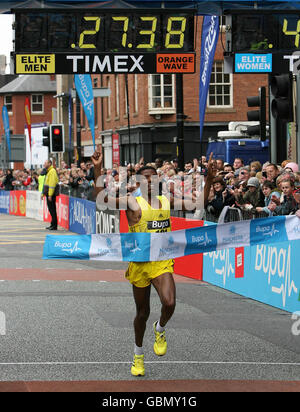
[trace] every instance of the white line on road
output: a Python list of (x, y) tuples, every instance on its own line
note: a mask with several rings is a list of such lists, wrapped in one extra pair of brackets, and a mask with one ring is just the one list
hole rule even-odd
[[(300, 366), (300, 362), (252, 362), (226, 361), (222, 362), (207, 361), (146, 361), (145, 364), (186, 364), (209, 365), (241, 365), (264, 366)], [(132, 361), (72, 361), (68, 362), (58, 361), (56, 362), (0, 362), (0, 366), (28, 366), (37, 365), (44, 366), (54, 365), (52, 366), (60, 365), (64, 366), (73, 365), (95, 365), (118, 364), (132, 364)]]

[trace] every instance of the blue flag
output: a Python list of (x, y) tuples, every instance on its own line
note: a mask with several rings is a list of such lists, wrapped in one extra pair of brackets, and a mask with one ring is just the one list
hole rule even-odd
[(9, 153), (9, 161), (11, 158), (11, 150), (10, 137), (10, 133), (9, 118), (7, 108), (6, 106), (3, 106), (2, 111), (2, 116), (4, 128), (7, 145)]
[(91, 76), (87, 74), (81, 74), (79, 75), (75, 75), (75, 86), (86, 115), (90, 129), (92, 134), (94, 149), (95, 151), (95, 128), (94, 109), (94, 105), (93, 88), (92, 83)]
[(203, 129), (207, 98), (209, 87), (212, 68), (216, 47), (218, 41), (219, 31), (219, 16), (204, 16), (203, 20), (202, 31), (201, 57), (200, 66), (200, 74), (199, 97), (199, 110), (200, 132), (200, 142), (202, 139), (202, 133)]

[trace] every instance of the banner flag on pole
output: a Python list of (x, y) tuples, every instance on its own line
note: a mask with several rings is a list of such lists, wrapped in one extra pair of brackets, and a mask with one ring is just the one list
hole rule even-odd
[(200, 64), (200, 72), (199, 95), (199, 111), (200, 133), (200, 141), (202, 140), (202, 136), (206, 106), (207, 98), (209, 87), (212, 68), (216, 47), (218, 41), (219, 33), (219, 16), (204, 16), (203, 20), (202, 31), (201, 57)]
[(68, 109), (68, 117), (69, 135), (69, 153), (71, 152), (72, 148), (72, 120), (73, 122), (72, 116), (73, 102), (71, 92), (71, 88), (69, 92)]
[(30, 149), (30, 151), (32, 146), (31, 133), (31, 113), (30, 100), (27, 96), (25, 99), (25, 102), (24, 111), (26, 123), (28, 131), (29, 141)]
[(84, 109), (86, 117), (87, 117), (89, 126), (91, 130), (93, 140), (94, 150), (96, 149), (95, 142), (95, 126), (94, 105), (93, 88), (92, 84), (91, 75), (87, 74), (74, 75), (75, 79), (75, 86), (82, 105)]
[(8, 114), (7, 107), (4, 105), (2, 109), (2, 116), (4, 128), (7, 145), (9, 153), (9, 161), (11, 158), (11, 152), (10, 133), (9, 118)]

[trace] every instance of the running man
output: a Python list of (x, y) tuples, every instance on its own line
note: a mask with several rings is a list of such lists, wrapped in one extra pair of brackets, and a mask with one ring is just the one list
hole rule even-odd
[[(144, 376), (145, 372), (144, 361), (143, 339), (146, 328), (146, 324), (150, 314), (150, 297), (151, 285), (153, 285), (157, 292), (161, 302), (161, 313), (160, 317), (153, 325), (154, 335), (155, 339), (153, 347), (155, 354), (159, 356), (165, 355), (167, 351), (167, 344), (165, 330), (166, 324), (171, 318), (174, 312), (176, 303), (176, 292), (175, 283), (173, 278), (174, 268), (174, 260), (165, 260), (154, 262), (130, 262), (125, 276), (133, 286), (133, 294), (136, 307), (136, 316), (134, 320), (135, 343), (133, 363), (131, 369), (131, 374), (135, 376)], [(129, 226), (129, 232), (148, 232), (171, 231), (170, 214), (170, 209), (174, 207), (178, 210), (180, 205), (184, 211), (184, 203), (182, 199), (170, 198), (170, 202), (165, 196), (153, 194), (153, 189), (155, 185), (155, 181), (158, 177), (155, 168), (148, 166), (144, 166), (138, 172), (139, 175), (143, 176), (147, 184), (146, 191), (141, 191), (139, 196), (135, 197), (131, 194), (117, 198), (111, 198), (106, 191), (104, 200), (108, 205), (114, 206), (118, 209), (125, 209)], [(102, 152), (98, 145), (96, 153), (92, 156), (94, 167), (96, 190), (96, 196), (104, 189), (103, 185), (99, 187), (99, 183), (98, 179), (101, 175), (102, 161)], [(157, 230), (160, 226), (165, 228)]]

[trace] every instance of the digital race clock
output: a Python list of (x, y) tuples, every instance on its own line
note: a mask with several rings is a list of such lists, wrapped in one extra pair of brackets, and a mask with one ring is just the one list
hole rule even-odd
[(119, 10), (95, 9), (91, 10), (74, 9), (70, 10), (54, 9), (15, 9), (15, 61), (16, 73), (42, 73), (44, 67), (44, 72), (65, 73), (114, 73), (122, 72), (143, 73), (174, 72), (191, 73), (195, 71), (194, 36), (194, 10), (181, 11), (167, 9), (151, 10), (131, 9)]
[(226, 17), (227, 36), (226, 37), (227, 42), (226, 51), (237, 53), (280, 53), (300, 51), (300, 11), (272, 10), (231, 10)]

